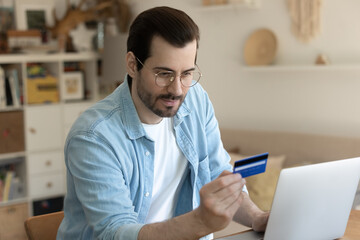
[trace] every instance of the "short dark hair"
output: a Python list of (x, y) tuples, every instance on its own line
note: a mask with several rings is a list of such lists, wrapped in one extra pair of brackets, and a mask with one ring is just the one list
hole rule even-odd
[[(152, 40), (154, 36), (160, 36), (173, 46), (179, 47), (183, 47), (188, 43), (196, 40), (198, 46), (200, 36), (198, 27), (192, 19), (184, 12), (180, 10), (164, 6), (162, 7), (158, 7), (152, 8), (141, 13), (137, 16), (131, 25), (129, 31), (129, 36), (127, 42), (127, 52), (132, 51), (138, 59), (143, 63), (150, 55), (150, 48)], [(142, 68), (142, 64), (136, 63), (139, 70)]]

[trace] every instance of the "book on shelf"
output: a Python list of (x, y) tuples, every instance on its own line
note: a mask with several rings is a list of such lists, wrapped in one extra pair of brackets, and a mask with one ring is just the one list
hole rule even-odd
[(20, 87), (18, 70), (14, 68), (9, 70), (9, 80), (10, 84), (11, 94), (13, 97), (13, 103), (14, 107), (20, 107), (21, 103), (21, 96)]
[(13, 99), (10, 86), (9, 78), (6, 75), (8, 74), (5, 74), (5, 84), (6, 100), (6, 105), (8, 106), (12, 106), (13, 104)]
[(64, 62), (64, 72), (71, 72), (82, 71), (84, 67), (80, 62)]
[(14, 107), (19, 107), (20, 105), (20, 98), (21, 98), (19, 82), (18, 73), (17, 69), (13, 68), (14, 69), (9, 69), (7, 72), (10, 88), (12, 98), (12, 102)]
[(5, 108), (7, 104), (6, 103), (6, 99), (5, 82), (5, 73), (4, 69), (0, 66), (0, 108)]
[(14, 173), (14, 171), (7, 171), (6, 174), (5, 179), (3, 192), (3, 196), (2, 198), (3, 202), (9, 201), (10, 200), (9, 197), (10, 190), (12, 181), (13, 181)]
[(4, 177), (3, 179), (0, 179), (0, 202), (5, 202), (20, 198), (25, 196), (24, 185), (20, 178), (17, 176), (13, 170), (9, 170), (5, 172)]
[(23, 183), (22, 183), (20, 178), (16, 176), (15, 175), (12, 179), (11, 183), (10, 188), (8, 199), (8, 200), (12, 200), (20, 198), (24, 196), (24, 192)]
[(18, 107), (20, 106), (22, 102), (22, 98), (21, 89), (18, 70), (17, 67), (11, 66), (6, 66), (4, 67), (0, 66), (0, 108), (4, 108), (8, 106)]
[(3, 198), (3, 189), (4, 189), (3, 185), (3, 181), (0, 177), (0, 202), (2, 202)]

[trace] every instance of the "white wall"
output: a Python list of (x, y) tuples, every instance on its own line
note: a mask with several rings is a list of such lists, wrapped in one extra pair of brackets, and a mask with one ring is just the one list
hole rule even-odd
[(201, 7), (201, 0), (129, 0), (134, 15), (152, 6), (166, 5), (182, 9), (188, 13), (199, 25), (201, 32), (201, 37), (198, 63), (204, 74), (201, 83), (208, 92), (213, 102), (221, 127), (292, 131), (360, 137), (360, 97), (358, 93), (360, 88), (360, 68), (310, 71), (294, 70), (256, 72), (243, 70), (242, 48), (247, 37), (255, 29), (265, 27), (270, 28), (278, 37), (278, 49), (276, 59), (276, 64), (289, 64), (300, 65), (313, 64), (318, 53), (324, 53), (328, 56), (333, 64), (360, 64), (360, 29), (357, 25), (360, 21), (360, 0), (323, 0), (322, 19), (322, 34), (308, 44), (304, 44), (298, 41), (290, 31), (290, 18), (286, 5), (286, 0), (262, 0), (262, 6), (258, 9), (222, 9), (207, 11)]
[(360, 96), (357, 91), (360, 87), (360, 68), (355, 70), (279, 71), (251, 72), (242, 70), (242, 48), (249, 33), (260, 27), (267, 27), (273, 30), (278, 37), (279, 47), (276, 60), (276, 64), (312, 64), (319, 53), (326, 53), (334, 64), (359, 64), (360, 50), (360, 29), (353, 24), (360, 21), (360, 15), (355, 12), (360, 6), (360, 1), (344, 1), (328, 0), (324, 1), (323, 14), (322, 34), (309, 44), (303, 44), (296, 39), (290, 31), (290, 19), (284, 0), (262, 0), (262, 7), (258, 10), (253, 10), (205, 12), (196, 15), (202, 31), (202, 39), (199, 58), (202, 69), (207, 77), (202, 83), (212, 98), (220, 124), (224, 127), (292, 131), (360, 137), (360, 112), (359, 108)]

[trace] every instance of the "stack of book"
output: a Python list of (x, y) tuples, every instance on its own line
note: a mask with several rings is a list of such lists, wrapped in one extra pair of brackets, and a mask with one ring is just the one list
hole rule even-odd
[(0, 109), (3, 108), (10, 107), (8, 106), (15, 107), (20, 107), (22, 104), (22, 94), (19, 77), (19, 71), (16, 67), (12, 66), (6, 67), (0, 66)]
[(8, 170), (0, 174), (0, 202), (5, 202), (20, 198), (24, 196), (25, 195), (24, 193), (23, 184), (20, 179), (20, 178), (16, 176), (15, 172), (12, 170)]

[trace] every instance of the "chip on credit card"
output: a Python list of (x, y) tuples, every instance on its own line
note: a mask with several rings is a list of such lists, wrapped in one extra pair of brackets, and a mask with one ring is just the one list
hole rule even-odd
[(239, 160), (235, 161), (233, 173), (240, 173), (243, 178), (265, 172), (268, 157), (268, 153), (263, 153), (261, 154), (249, 157)]

